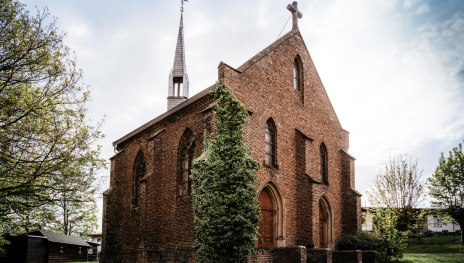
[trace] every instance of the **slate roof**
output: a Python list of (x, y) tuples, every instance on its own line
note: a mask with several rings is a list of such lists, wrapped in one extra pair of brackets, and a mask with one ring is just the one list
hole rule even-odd
[(39, 231), (35, 231), (28, 233), (28, 235), (33, 236), (42, 236), (46, 238), (49, 242), (67, 244), (80, 246), (85, 247), (90, 247), (90, 245), (81, 238), (79, 237), (72, 236), (50, 232), (51, 231), (37, 230)]
[(113, 146), (116, 147), (121, 143), (143, 131), (149, 127), (171, 115), (180, 110), (186, 107), (196, 101), (204, 97), (214, 90), (216, 85), (215, 84), (201, 91), (192, 97), (180, 104), (171, 109), (148, 122), (119, 139), (114, 142), (113, 141)]
[(183, 17), (181, 13), (181, 15), (179, 29), (177, 43), (174, 62), (173, 67), (173, 77), (183, 77), (186, 72), (185, 57), (184, 40), (183, 42), (184, 37), (183, 28)]

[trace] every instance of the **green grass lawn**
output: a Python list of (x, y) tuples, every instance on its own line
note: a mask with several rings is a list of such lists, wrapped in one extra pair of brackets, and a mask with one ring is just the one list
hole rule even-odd
[(464, 253), (464, 246), (459, 244), (460, 238), (458, 235), (455, 239), (451, 234), (447, 236), (426, 237), (418, 238), (413, 238), (409, 239), (409, 244), (407, 248), (404, 252), (407, 253)]
[(399, 262), (406, 263), (413, 263), (417, 262), (428, 263), (464, 263), (464, 246), (459, 244), (460, 239), (459, 235), (455, 238), (451, 235), (447, 236), (426, 237), (418, 238), (413, 238), (409, 239), (409, 245), (405, 250), (403, 259)]
[(414, 263), (418, 262), (423, 263), (464, 263), (464, 254), (460, 253), (415, 253), (413, 254), (404, 254), (404, 257), (398, 262), (405, 263)]

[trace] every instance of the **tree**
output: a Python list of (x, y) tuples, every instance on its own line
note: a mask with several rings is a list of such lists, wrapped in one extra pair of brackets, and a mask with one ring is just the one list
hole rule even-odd
[[(60, 189), (65, 189), (56, 195), (54, 201), (37, 207), (28, 207), (16, 211), (8, 216), (8, 224), (6, 233), (26, 233), (36, 229), (42, 229), (49, 230), (67, 235), (86, 237), (95, 231), (98, 225), (96, 216), (97, 210), (95, 199), (96, 189), (93, 185), (88, 185), (87, 189), (82, 187), (89, 183), (84, 181), (81, 177), (74, 176), (67, 178), (62, 178)], [(78, 182), (73, 182), (69, 179), (78, 180)]]
[(86, 237), (97, 229), (97, 220), (96, 213), (97, 211), (95, 199), (96, 191), (95, 184), (93, 178), (86, 178), (89, 174), (73, 175), (75, 169), (71, 169), (66, 171), (56, 178), (56, 185), (58, 185), (61, 190), (56, 197), (53, 208), (54, 212), (54, 216), (47, 226), (54, 231), (68, 235)]
[[(388, 247), (393, 249), (392, 253), (387, 256), (393, 256), (398, 260), (403, 257), (402, 250), (406, 248), (407, 244), (408, 237), (407, 233), (403, 231), (399, 231), (397, 227), (399, 218), (398, 216), (397, 209), (389, 208), (376, 208), (372, 209), (373, 215), (374, 213), (373, 222), (375, 231), (375, 235), (379, 236), (387, 243)], [(382, 256), (382, 261), (384, 261), (386, 257)], [(380, 253), (384, 253), (384, 251), (380, 251)], [(389, 260), (386, 261), (389, 262)]]
[(26, 207), (15, 208), (14, 212), (8, 215), (3, 222), (5, 226), (3, 233), (27, 233), (34, 230), (43, 228), (43, 226), (48, 225), (55, 217), (54, 208), (50, 205), (44, 205), (36, 207)]
[(260, 165), (250, 156), (249, 150), (242, 141), (242, 132), (247, 120), (248, 114), (243, 105), (233, 95), (229, 90), (218, 83), (215, 90), (214, 95), (217, 102), (216, 109), (216, 120), (217, 132), (213, 138), (205, 140), (204, 152), (194, 163), (192, 172), (193, 186), (192, 194), (194, 209), (195, 240), (199, 262), (248, 262), (250, 254), (254, 249), (256, 243), (257, 229), (260, 216), (256, 185), (256, 172)]
[[(81, 72), (76, 66), (75, 59), (70, 56), (69, 50), (63, 43), (63, 34), (58, 31), (47, 10), (37, 11), (37, 15), (31, 15), (22, 4), (14, 0), (0, 1), (0, 226), (4, 231), (12, 219), (39, 216), (36, 212), (57, 205), (62, 193), (69, 193), (94, 188), (95, 174), (97, 170), (105, 165), (105, 161), (99, 157), (101, 147), (93, 145), (102, 137), (98, 124), (95, 128), (87, 123), (85, 103), (89, 100), (89, 88), (81, 82)], [(71, 186), (58, 183), (63, 177), (69, 178), (68, 182), (75, 182)], [(82, 196), (80, 202), (89, 202), (90, 196)]]
[(385, 169), (380, 171), (377, 176), (372, 190), (366, 192), (371, 206), (391, 208), (398, 212), (398, 229), (403, 231), (408, 230), (415, 220), (412, 209), (417, 207), (423, 200), (425, 196), (424, 185), (422, 178), (422, 170), (419, 170), (416, 159), (416, 161), (407, 160), (407, 156), (400, 155), (397, 157), (392, 159), (390, 158), (389, 164), (385, 166)]
[[(460, 226), (462, 230), (464, 226), (464, 155), (461, 142), (457, 147), (452, 148), (449, 152), (449, 156), (447, 158), (442, 152), (441, 154), (438, 165), (433, 175), (429, 179), (429, 193), (432, 198), (431, 204), (435, 207), (441, 209), (454, 219)], [(464, 244), (463, 236), (461, 231), (461, 244)]]

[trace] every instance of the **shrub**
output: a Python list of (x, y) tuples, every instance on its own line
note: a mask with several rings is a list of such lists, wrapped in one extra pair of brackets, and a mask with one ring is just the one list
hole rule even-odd
[(360, 232), (360, 233), (353, 235), (346, 236), (341, 239), (337, 245), (337, 250), (373, 250), (377, 251), (377, 258), (379, 262), (389, 262), (389, 257), (387, 254), (387, 250), (390, 246), (390, 243), (386, 240), (374, 233), (366, 232)]
[(378, 237), (374, 234), (367, 232), (362, 232), (354, 235), (345, 236), (337, 245), (337, 249), (342, 250), (375, 250), (379, 252), (387, 251), (388, 244), (386, 241)]

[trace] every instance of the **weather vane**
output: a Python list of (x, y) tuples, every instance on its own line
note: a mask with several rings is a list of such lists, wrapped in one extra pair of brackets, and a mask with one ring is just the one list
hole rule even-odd
[(188, 0), (181, 0), (181, 9), (180, 10), (183, 14), (184, 10), (184, 2), (188, 2)]

